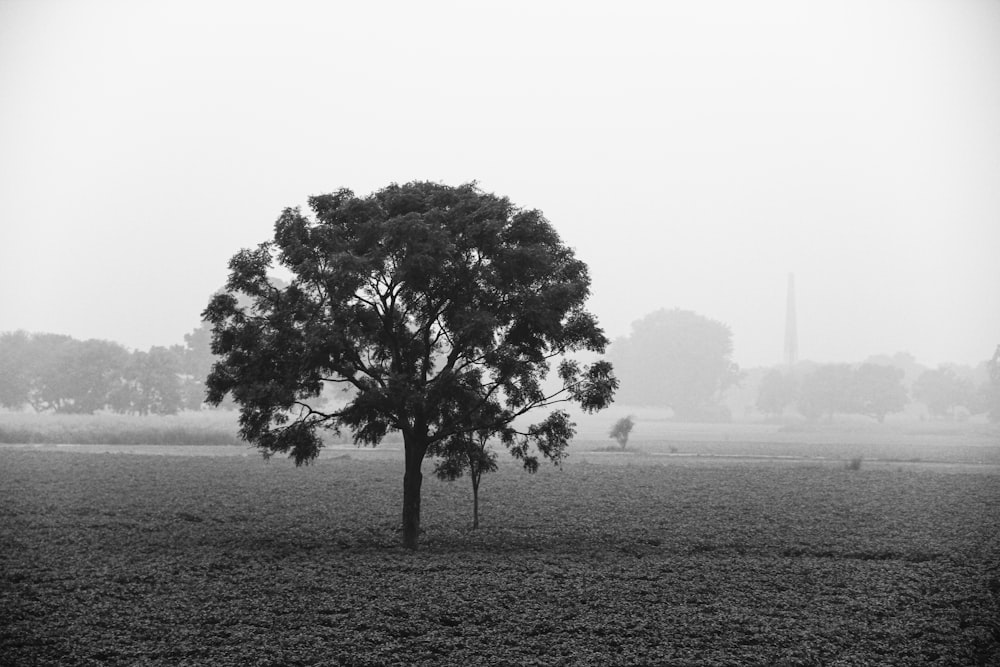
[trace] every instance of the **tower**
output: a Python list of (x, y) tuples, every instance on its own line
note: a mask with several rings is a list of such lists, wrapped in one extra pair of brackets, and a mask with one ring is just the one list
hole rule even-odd
[(790, 272), (788, 276), (786, 310), (786, 320), (784, 346), (784, 361), (786, 366), (790, 369), (798, 362), (798, 356), (797, 335), (795, 301), (794, 284), (794, 274)]

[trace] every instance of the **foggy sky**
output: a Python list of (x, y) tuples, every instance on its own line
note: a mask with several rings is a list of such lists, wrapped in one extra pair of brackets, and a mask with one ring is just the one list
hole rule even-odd
[(975, 363), (990, 357), (1000, 337), (1000, 3), (990, 0), (863, 0), (839, 2), (380, 2), (362, 3), (146, 2), (0, 0), (0, 331), (23, 329), (116, 340), (134, 348), (182, 343), (213, 291), (225, 283), (227, 261), (238, 249), (267, 240), (281, 209), (344, 186), (364, 195), (393, 182), (430, 179), (455, 185), (473, 180), (524, 207), (541, 209), (592, 272), (592, 310), (611, 337), (627, 334), (633, 321), (658, 308), (688, 308), (732, 327), (736, 361), (745, 367), (781, 362), (786, 278), (795, 273), (800, 358), (823, 362), (862, 360), (871, 354), (911, 351), (921, 363)]

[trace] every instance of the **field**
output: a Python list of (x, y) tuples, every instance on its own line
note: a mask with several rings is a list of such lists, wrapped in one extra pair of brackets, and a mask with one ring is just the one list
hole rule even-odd
[[(472, 532), (469, 481), (445, 483), (425, 474), (421, 550), (413, 554), (398, 547), (402, 461), (398, 445), (371, 450), (334, 447), (313, 466), (297, 469), (285, 460), (264, 461), (242, 447), (103, 448), (120, 453), (86, 454), (83, 447), (0, 447), (0, 604), (5, 615), (0, 638), (0, 664), (412, 665), (417, 664), (945, 665), (1000, 664), (1000, 477), (995, 440), (942, 432), (848, 438), (842, 433), (737, 430), (730, 434), (691, 427), (614, 452), (608, 440), (575, 442), (567, 464), (529, 476), (509, 461), (482, 482), (482, 528)], [(857, 471), (846, 465), (850, 458), (863, 459)]]

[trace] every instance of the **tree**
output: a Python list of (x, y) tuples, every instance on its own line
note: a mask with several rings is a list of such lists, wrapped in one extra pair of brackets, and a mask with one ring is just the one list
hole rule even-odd
[(122, 380), (130, 355), (125, 347), (115, 342), (93, 339), (79, 341), (68, 337), (49, 334), (38, 334), (33, 337), (36, 345), (43, 351), (44, 357), (37, 370), (38, 387), (36, 409), (51, 409), (58, 413), (91, 414), (110, 405), (116, 392), (120, 391)]
[(693, 312), (679, 309), (667, 310), (661, 309), (633, 323), (630, 336), (616, 340), (608, 352), (623, 383), (618, 399), (630, 405), (651, 405), (671, 408), (677, 417), (683, 419), (701, 419), (718, 412), (719, 403), (726, 389), (738, 382), (741, 376), (738, 366), (732, 360), (732, 336), (728, 326)]
[(773, 417), (780, 417), (784, 412), (785, 408), (795, 402), (798, 388), (795, 378), (791, 373), (785, 372), (777, 368), (773, 368), (761, 379), (756, 402), (757, 409), (764, 413)]
[(206, 378), (210, 373), (216, 358), (211, 351), (211, 326), (207, 322), (203, 322), (197, 327), (184, 336), (185, 345), (177, 347), (176, 353), (179, 360), (181, 380), (181, 392), (183, 407), (190, 410), (200, 410), (205, 401), (206, 388), (204, 383)]
[(930, 414), (939, 417), (950, 416), (954, 417), (954, 409), (959, 406), (968, 406), (973, 400), (973, 385), (969, 379), (960, 377), (953, 368), (943, 366), (936, 369), (926, 371), (917, 378), (913, 388), (913, 397), (925, 404)]
[(998, 345), (992, 359), (987, 363), (989, 374), (989, 378), (988, 382), (984, 384), (985, 403), (989, 420), (995, 423), (1000, 422), (1000, 345)]
[(609, 433), (609, 437), (615, 439), (623, 450), (625, 449), (631, 432), (635, 424), (633, 417), (629, 415), (615, 422)]
[[(558, 408), (533, 426), (515, 426), (515, 420), (532, 411), (572, 400), (590, 413), (609, 405), (617, 385), (610, 362), (599, 360), (585, 366), (565, 355), (579, 350), (603, 353), (608, 341), (592, 315), (583, 308), (590, 289), (588, 272), (539, 211), (515, 208), (508, 199), (480, 191), (474, 183), (456, 187), (423, 182), (389, 186), (363, 198), (346, 189), (308, 199), (314, 221), (295, 209), (286, 209), (276, 221), (273, 240), (234, 255), (225, 291), (213, 297), (203, 315), (212, 324), (212, 351), (220, 356), (207, 380), (209, 403), (217, 404), (229, 393), (240, 407), (240, 435), (268, 456), (281, 451), (302, 465), (316, 458), (322, 446), (319, 431), (349, 429), (357, 444), (377, 445), (390, 430), (402, 433), (405, 453), (402, 518), (404, 546), (416, 549), (419, 530), (422, 462), (432, 447), (450, 438), (485, 431), (494, 434), (529, 471), (538, 468), (538, 455), (558, 463), (573, 432), (568, 413)], [(327, 385), (354, 387), (349, 401), (339, 408), (321, 408), (317, 400)], [(293, 275), (288, 287), (275, 286), (267, 275), (275, 260)], [(560, 388), (547, 394), (541, 384), (557, 357)]]
[(847, 364), (824, 364), (803, 377), (799, 393), (798, 409), (807, 419), (814, 421), (824, 416), (831, 420), (836, 412), (850, 412), (852, 407), (851, 393), (853, 376), (851, 366)]
[(441, 479), (454, 481), (462, 477), (465, 472), (469, 473), (473, 491), (473, 529), (479, 529), (479, 489), (483, 473), (493, 472), (498, 469), (496, 453), (489, 446), (491, 431), (487, 428), (472, 433), (464, 432), (456, 434), (443, 441), (437, 441), (434, 454), (440, 457), (433, 472)]
[(853, 371), (850, 411), (875, 418), (879, 423), (883, 422), (887, 414), (903, 411), (907, 403), (907, 393), (903, 385), (904, 371), (893, 366), (865, 363)]
[(0, 333), (0, 405), (9, 408), (18, 409), (30, 402), (33, 388), (33, 376), (31, 364), (33, 358), (32, 351), (32, 342), (28, 333), (22, 331)]
[(111, 407), (116, 411), (144, 415), (151, 414), (175, 414), (182, 407), (181, 380), (179, 375), (180, 361), (175, 352), (167, 348), (156, 346), (146, 352), (137, 350), (132, 353), (124, 369), (124, 376), (120, 387), (114, 394)]

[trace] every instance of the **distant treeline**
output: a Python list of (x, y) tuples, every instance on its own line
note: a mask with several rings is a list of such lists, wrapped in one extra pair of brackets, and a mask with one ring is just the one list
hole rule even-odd
[(204, 381), (214, 360), (210, 348), (210, 332), (203, 326), (185, 336), (185, 344), (131, 351), (116, 342), (94, 339), (81, 341), (64, 335), (18, 331), (0, 334), (0, 406), (17, 410), (30, 405), (35, 411), (68, 414), (92, 414), (101, 410), (125, 414), (174, 414), (184, 409), (195, 410), (202, 408), (205, 395)]
[(918, 365), (909, 354), (901, 353), (892, 357), (876, 358), (860, 365), (842, 364), (799, 364), (792, 368), (780, 367), (770, 369), (760, 378), (756, 406), (764, 415), (779, 416), (792, 409), (809, 420), (830, 419), (836, 414), (857, 414), (871, 417), (881, 422), (889, 414), (902, 412), (913, 400), (922, 403), (931, 417), (952, 419), (985, 414), (993, 421), (1000, 421), (1000, 346), (997, 355), (967, 373), (961, 373), (959, 367), (943, 365), (935, 369), (927, 369)]

